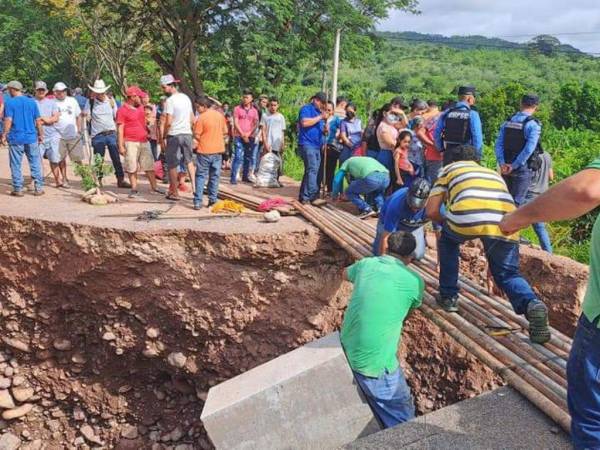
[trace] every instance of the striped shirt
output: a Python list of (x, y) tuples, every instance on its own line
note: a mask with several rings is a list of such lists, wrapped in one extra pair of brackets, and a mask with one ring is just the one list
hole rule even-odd
[(442, 171), (431, 192), (431, 196), (445, 195), (446, 209), (446, 221), (450, 230), (461, 236), (470, 238), (491, 237), (512, 240), (518, 240), (518, 234), (506, 237), (497, 226), (505, 214), (515, 210), (514, 202), (501, 176), (492, 170), (482, 167), (474, 161), (461, 161), (446, 166)]

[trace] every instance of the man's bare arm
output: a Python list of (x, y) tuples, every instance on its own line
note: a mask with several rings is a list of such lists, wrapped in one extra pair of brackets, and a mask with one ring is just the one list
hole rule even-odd
[(440, 211), (440, 209), (444, 201), (445, 194), (440, 194), (429, 198), (426, 207), (426, 214), (428, 218), (435, 222), (443, 222), (444, 218)]

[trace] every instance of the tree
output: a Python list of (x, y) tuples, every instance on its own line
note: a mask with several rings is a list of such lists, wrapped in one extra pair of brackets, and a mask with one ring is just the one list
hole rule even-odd
[(530, 40), (527, 45), (530, 50), (536, 52), (540, 53), (546, 56), (553, 56), (561, 45), (560, 41), (556, 37), (549, 35), (539, 35)]

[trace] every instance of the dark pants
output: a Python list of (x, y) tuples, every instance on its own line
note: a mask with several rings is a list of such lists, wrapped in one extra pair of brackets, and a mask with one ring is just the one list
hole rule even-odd
[(97, 135), (92, 139), (92, 145), (94, 154), (99, 154), (104, 159), (106, 149), (107, 147), (114, 168), (117, 179), (121, 179), (124, 178), (124, 173), (121, 162), (120, 155), (118, 151), (116, 132), (111, 134)]
[(207, 186), (209, 201), (209, 203), (213, 203), (217, 201), (218, 190), (220, 178), (222, 159), (222, 154), (196, 154), (196, 173), (195, 177), (196, 183), (196, 191), (194, 194), (194, 205), (201, 205), (203, 194), (205, 181), (207, 181)]
[(150, 139), (149, 141), (152, 153), (153, 156), (155, 161), (158, 161), (159, 159), (158, 147), (157, 140), (153, 139)]
[(254, 161), (255, 154), (254, 154), (256, 146), (254, 139), (250, 139), (248, 143), (244, 142), (240, 137), (234, 137), (234, 151), (231, 172), (231, 184), (237, 184), (237, 177), (240, 167), (242, 167), (242, 181), (249, 181), (249, 174), (254, 171), (255, 159)]
[(509, 191), (513, 197), (516, 204), (521, 207), (525, 202), (526, 196), (531, 185), (533, 174), (533, 172), (525, 165), (513, 171), (508, 175), (503, 176)]
[(321, 148), (305, 146), (299, 146), (299, 154), (303, 161), (304, 165), (304, 173), (299, 193), (299, 201), (312, 201), (318, 198), (319, 192), (318, 176), (321, 159)]
[(318, 184), (320, 187), (324, 177), (326, 188), (327, 186), (327, 192), (331, 193), (333, 189), (333, 180), (337, 166), (339, 157), (340, 155), (340, 151), (334, 147), (330, 145), (328, 145), (324, 155), (322, 157), (319, 172), (319, 177)]
[(575, 334), (567, 366), (567, 386), (569, 412), (572, 420), (571, 427), (571, 436), (574, 448), (578, 450), (589, 449), (600, 449), (600, 330), (597, 326), (600, 317), (596, 317), (592, 322), (582, 314)]
[(351, 148), (345, 146), (343, 146), (341, 152), (339, 156), (339, 162), (341, 166), (346, 160), (347, 160), (353, 156), (354, 150)]
[(389, 373), (386, 369), (385, 373), (376, 378), (371, 377), (367, 377), (357, 372), (353, 371), (355, 378), (366, 398), (372, 410), (377, 417), (384, 428), (389, 428), (412, 419), (415, 417), (415, 410), (412, 395), (401, 368), (399, 367), (395, 372)]
[(443, 161), (431, 160), (427, 160), (425, 163), (425, 177), (432, 187), (439, 176), (439, 173), (443, 165)]
[[(519, 263), (519, 243), (496, 238), (483, 236), (482, 241), (484, 246), (486, 258), (495, 283), (506, 293), (516, 314), (525, 314), (528, 304), (532, 301), (539, 301), (528, 283), (520, 274)], [(459, 293), (458, 285), (460, 245), (469, 239), (459, 236), (448, 229), (445, 224), (438, 242), (438, 249), (440, 265), (439, 283), (440, 287), (440, 294), (445, 297), (453, 297)]]

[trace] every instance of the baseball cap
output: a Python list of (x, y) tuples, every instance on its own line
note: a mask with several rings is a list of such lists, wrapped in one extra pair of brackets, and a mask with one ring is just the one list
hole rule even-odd
[(458, 95), (462, 96), (463, 95), (476, 95), (476, 88), (473, 86), (469, 86), (471, 85), (467, 86), (463, 86), (459, 87), (458, 91)]
[(137, 86), (131, 86), (127, 88), (125, 94), (128, 97), (137, 96), (141, 97), (144, 96), (144, 92)]
[(160, 84), (163, 85), (167, 85), (180, 82), (180, 80), (175, 79), (175, 77), (171, 74), (167, 74), (160, 77)]
[(35, 90), (39, 90), (44, 89), (42, 90), (47, 90), (47, 84), (43, 81), (36, 81), (35, 84)]
[(525, 94), (522, 98), (522, 104), (528, 106), (535, 106), (539, 105), (540, 101), (540, 97), (535, 94), (530, 94), (532, 93), (528, 94)]
[(54, 85), (53, 90), (54, 91), (63, 91), (67, 90), (67, 87), (65, 83), (61, 82), (58, 82)]
[(6, 87), (9, 88), (15, 89), (21, 91), (23, 90), (23, 86), (22, 85), (19, 81), (13, 80), (8, 83)]

